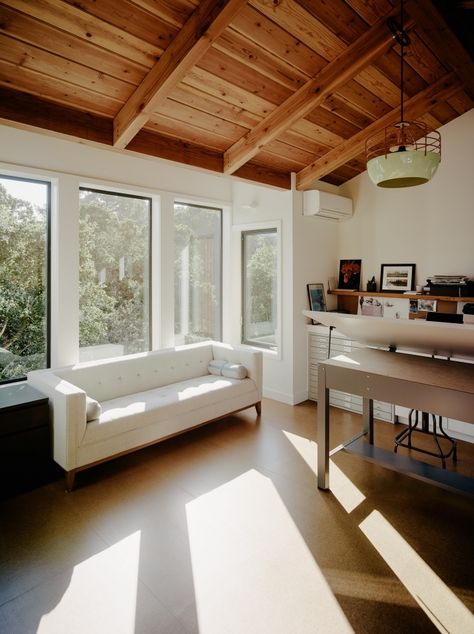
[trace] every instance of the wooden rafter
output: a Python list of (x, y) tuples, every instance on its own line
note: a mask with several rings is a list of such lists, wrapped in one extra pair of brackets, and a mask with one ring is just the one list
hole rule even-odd
[(444, 19), (430, 0), (420, 0), (410, 4), (410, 15), (417, 21), (417, 28), (421, 36), (432, 45), (433, 50), (442, 62), (448, 64), (451, 69), (457, 72), (458, 76), (463, 80), (466, 90), (474, 100), (474, 62), (459, 40), (454, 34)]
[[(314, 181), (320, 179), (364, 152), (366, 139), (376, 133), (382, 131), (384, 127), (397, 122), (400, 116), (400, 106), (389, 113), (332, 150), (296, 174), (296, 189), (303, 190), (309, 188)], [(454, 73), (450, 73), (405, 102), (404, 111), (407, 119), (415, 119), (428, 111), (437, 104), (445, 100), (463, 87)]]
[(322, 104), (329, 94), (346, 83), (390, 48), (393, 43), (393, 37), (386, 25), (386, 18), (395, 12), (392, 11), (374, 25), (323, 69), (287, 99), (276, 109), (243, 137), (229, 148), (224, 155), (224, 173), (232, 173), (258, 153), (264, 146), (288, 129), (297, 121), (303, 118), (318, 106)]
[(246, 4), (246, 0), (204, 0), (193, 13), (175, 38), (162, 54), (159, 60), (147, 75), (137, 89), (130, 97), (116, 116), (114, 122), (114, 146), (122, 150), (145, 124), (156, 109), (168, 96), (173, 89), (205, 53), (228, 25), (242, 6)]

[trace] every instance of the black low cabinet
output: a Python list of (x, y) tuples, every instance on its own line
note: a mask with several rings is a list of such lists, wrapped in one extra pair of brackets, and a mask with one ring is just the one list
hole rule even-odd
[(25, 383), (16, 383), (0, 387), (0, 499), (28, 490), (46, 483), (60, 476), (60, 470), (52, 458), (52, 435), (47, 397), (34, 388)]

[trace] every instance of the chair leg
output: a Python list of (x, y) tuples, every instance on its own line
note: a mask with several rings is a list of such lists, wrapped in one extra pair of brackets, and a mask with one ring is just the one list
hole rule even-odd
[(75, 481), (76, 470), (72, 470), (70, 471), (66, 471), (65, 474), (65, 483), (67, 493), (72, 491), (74, 487)]
[(261, 402), (259, 402), (255, 404), (256, 412), (259, 417), (261, 414)]

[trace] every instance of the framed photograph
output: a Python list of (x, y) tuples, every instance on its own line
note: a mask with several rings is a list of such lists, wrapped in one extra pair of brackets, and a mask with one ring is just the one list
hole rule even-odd
[(415, 264), (381, 264), (381, 271), (380, 290), (388, 292), (404, 292), (413, 290), (414, 286), (415, 270)]
[(326, 303), (325, 298), (324, 287), (323, 283), (312, 283), (307, 285), (307, 289), (309, 301), (309, 306), (311, 311), (326, 311)]
[(355, 260), (340, 260), (338, 290), (360, 290), (361, 264), (361, 259)]

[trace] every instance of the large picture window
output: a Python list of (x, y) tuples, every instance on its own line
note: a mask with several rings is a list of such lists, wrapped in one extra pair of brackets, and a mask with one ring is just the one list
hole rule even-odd
[(222, 330), (222, 209), (187, 204), (176, 202), (174, 208), (175, 230), (175, 344), (180, 345), (203, 340), (221, 340)]
[(49, 361), (49, 248), (50, 183), (41, 181), (0, 176), (0, 383), (24, 378), (28, 371), (48, 367)]
[(80, 360), (90, 360), (145, 351), (150, 349), (150, 247), (151, 225), (151, 198), (80, 188)]
[(242, 326), (242, 343), (277, 350), (276, 332), (277, 326), (277, 241), (278, 237), (276, 228), (263, 229), (251, 230), (242, 232), (242, 305), (243, 309)]

